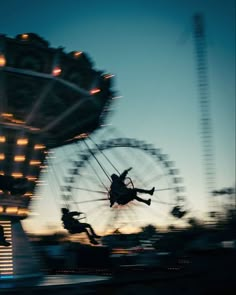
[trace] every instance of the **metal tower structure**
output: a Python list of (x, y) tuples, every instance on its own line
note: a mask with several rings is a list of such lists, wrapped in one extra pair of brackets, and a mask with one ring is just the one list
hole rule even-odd
[(213, 139), (212, 124), (210, 106), (209, 92), (208, 73), (207, 46), (204, 18), (202, 14), (198, 13), (193, 16), (193, 32), (195, 49), (196, 65), (197, 69), (198, 91), (200, 107), (200, 121), (202, 149), (204, 172), (205, 183), (206, 191), (208, 202), (210, 217), (215, 217), (215, 204), (214, 199), (212, 196), (212, 192), (215, 188), (216, 179), (215, 168), (215, 164), (213, 146)]

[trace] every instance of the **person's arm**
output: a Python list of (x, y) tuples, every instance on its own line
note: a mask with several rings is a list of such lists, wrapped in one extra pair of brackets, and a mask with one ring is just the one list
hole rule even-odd
[(68, 213), (73, 217), (74, 216), (78, 216), (82, 214), (82, 212), (72, 211)]
[(133, 167), (131, 167), (127, 169), (123, 171), (123, 172), (119, 177), (123, 182), (126, 177), (128, 173), (132, 168)]

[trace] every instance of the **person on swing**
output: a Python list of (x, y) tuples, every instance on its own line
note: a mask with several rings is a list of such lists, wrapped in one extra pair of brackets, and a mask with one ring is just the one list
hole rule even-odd
[(145, 193), (151, 195), (153, 195), (155, 188), (154, 186), (151, 190), (147, 190), (138, 188), (128, 188), (124, 182), (126, 177), (128, 173), (132, 168), (132, 167), (129, 168), (123, 171), (123, 173), (119, 176), (115, 174), (112, 174), (111, 177), (112, 181), (109, 194), (110, 194), (110, 207), (112, 207), (116, 201), (119, 205), (124, 205), (135, 199), (136, 200), (140, 202), (142, 202), (150, 206), (151, 202), (151, 199), (146, 200), (141, 198), (136, 194), (139, 193)]
[(61, 219), (63, 223), (65, 229), (66, 229), (71, 233), (78, 233), (85, 232), (87, 235), (89, 239), (92, 244), (96, 245), (99, 243), (94, 239), (96, 238), (100, 238), (100, 236), (96, 235), (95, 231), (94, 230), (90, 224), (86, 223), (81, 223), (78, 219), (74, 218), (74, 216), (78, 216), (82, 214), (82, 212), (72, 211), (71, 212), (66, 208), (62, 208), (61, 211), (62, 211), (62, 215)]
[(11, 243), (7, 242), (5, 237), (4, 234), (4, 230), (2, 225), (0, 225), (0, 246), (7, 246), (7, 247), (11, 245)]

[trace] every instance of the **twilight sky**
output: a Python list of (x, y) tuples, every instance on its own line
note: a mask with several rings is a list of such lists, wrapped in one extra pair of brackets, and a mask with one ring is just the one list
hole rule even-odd
[[(235, 186), (235, 0), (229, 0), (117, 0), (33, 0), (1, 0), (0, 17), (0, 33), (13, 37), (19, 33), (34, 32), (49, 41), (52, 47), (64, 46), (66, 53), (76, 49), (86, 52), (95, 63), (95, 68), (113, 73), (115, 77), (114, 88), (121, 97), (114, 105), (114, 111), (108, 121), (125, 136), (144, 140), (163, 150), (175, 164), (183, 177), (190, 208), (198, 217), (208, 211), (203, 173), (204, 169), (202, 158), (200, 135), (200, 116), (197, 84), (196, 61), (194, 57), (194, 46), (192, 28), (192, 15), (198, 11), (204, 14), (206, 25), (208, 60), (208, 73), (211, 107), (211, 117), (213, 124), (213, 136), (216, 171), (216, 189)], [(39, 216), (24, 221), (26, 229), (31, 231), (33, 226), (35, 231), (43, 230), (48, 224), (58, 223), (59, 214), (48, 212), (45, 205), (50, 201), (53, 208), (53, 197), (49, 194), (34, 206)]]

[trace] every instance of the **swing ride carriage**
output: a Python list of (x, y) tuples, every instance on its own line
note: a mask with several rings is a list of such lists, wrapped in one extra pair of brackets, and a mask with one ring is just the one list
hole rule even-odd
[[(84, 213), (89, 224), (96, 224), (96, 230), (103, 236), (122, 228), (127, 232), (135, 231), (148, 224), (157, 224), (164, 228), (177, 221), (181, 222), (185, 213), (183, 209), (185, 204), (184, 188), (178, 170), (174, 168), (174, 163), (159, 149), (140, 140), (114, 137), (107, 133), (106, 128), (101, 128), (108, 116), (108, 111), (115, 94), (112, 88), (112, 75), (94, 69), (93, 64), (86, 54), (79, 51), (65, 52), (63, 48), (52, 48), (47, 41), (32, 32), (11, 38), (0, 34), (0, 94), (1, 98), (0, 111), (0, 149), (0, 223), (9, 246), (0, 245), (0, 280), (35, 277), (41, 276), (40, 266), (21, 224), (21, 220), (27, 218), (29, 214), (28, 207), (38, 191), (44, 192), (41, 186), (48, 179), (53, 179), (47, 185), (57, 184), (53, 193), (61, 197), (60, 205), (73, 211), (76, 210)], [(149, 208), (135, 200), (123, 205), (116, 203), (110, 208), (109, 193), (111, 182), (110, 176), (114, 173), (119, 174), (129, 167), (134, 167), (125, 180), (126, 187), (130, 189), (140, 187), (150, 189), (155, 186), (155, 191)], [(53, 150), (57, 154), (57, 158), (52, 157)]]
[[(0, 177), (1, 184), (0, 199), (0, 224), (4, 231), (5, 238), (10, 245), (6, 247), (1, 244), (0, 249), (1, 262), (0, 267), (0, 280), (16, 278), (31, 277), (40, 275), (38, 262), (34, 257), (30, 244), (24, 232), (20, 221), (28, 216), (28, 207), (36, 189), (41, 184), (40, 173), (45, 168), (44, 163), (50, 149), (75, 141), (84, 133), (91, 133), (102, 124), (106, 114), (106, 109), (112, 100), (113, 95), (111, 84), (111, 75), (95, 70), (91, 61), (85, 53), (78, 51), (67, 53), (61, 48), (51, 48), (49, 43), (34, 33), (16, 35), (15, 39), (0, 35), (0, 94), (1, 98), (0, 111)], [(27, 183), (23, 192), (17, 184), (23, 178)]]

